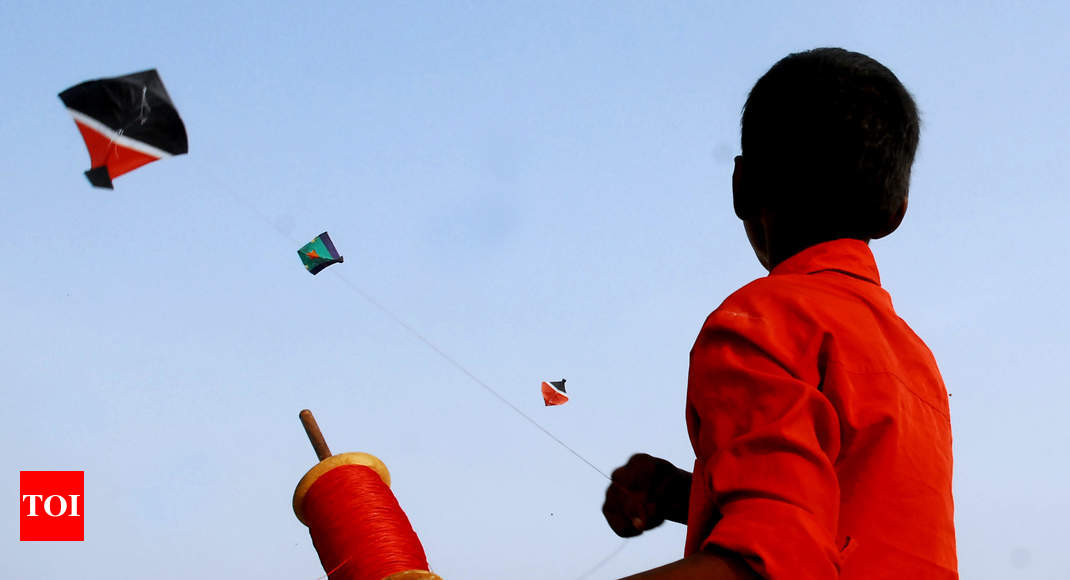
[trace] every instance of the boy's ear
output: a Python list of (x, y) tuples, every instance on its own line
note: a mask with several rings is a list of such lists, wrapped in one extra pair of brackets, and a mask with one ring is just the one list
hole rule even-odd
[(908, 204), (908, 200), (905, 196), (898, 208), (894, 213), (890, 215), (887, 222), (873, 234), (871, 239), (878, 239), (887, 236), (897, 229), (904, 219)]
[(734, 167), (732, 183), (734, 211), (738, 218), (745, 221), (757, 217), (759, 212), (758, 205), (752, 193), (746, 189), (746, 180), (744, 176), (744, 161), (742, 156), (739, 155), (734, 158)]

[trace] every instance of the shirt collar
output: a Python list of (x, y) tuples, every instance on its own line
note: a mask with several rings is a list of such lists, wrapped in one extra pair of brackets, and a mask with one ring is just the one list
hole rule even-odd
[(800, 251), (774, 267), (769, 275), (802, 274), (811, 274), (823, 271), (836, 271), (880, 285), (880, 278), (874, 257), (867, 243), (860, 240), (844, 238), (820, 243)]

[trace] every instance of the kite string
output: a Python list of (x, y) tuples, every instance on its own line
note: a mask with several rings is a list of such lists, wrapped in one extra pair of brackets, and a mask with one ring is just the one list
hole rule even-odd
[(123, 136), (126, 129), (130, 127), (137, 121), (141, 125), (145, 124), (151, 111), (151, 107), (148, 102), (147, 95), (147, 87), (142, 87), (141, 101), (139, 105), (139, 111), (137, 116), (115, 131), (115, 137), (110, 137), (108, 144), (108, 153), (105, 157), (104, 166), (113, 156), (116, 161), (119, 157), (119, 148), (115, 146), (116, 138)]
[(147, 94), (147, 87), (142, 87), (142, 91), (141, 102), (139, 108), (139, 114), (136, 120), (140, 121), (140, 125), (144, 125), (148, 118), (148, 116), (151, 111), (151, 107), (148, 103)]
[(467, 376), (474, 382), (496, 398), (561, 446), (605, 478), (611, 481), (610, 477), (590, 461), (510, 401), (423, 335), (399, 316), (351, 281), (344, 274), (336, 273), (337, 277), (347, 286), (417, 339), (426, 345), (446, 361)]
[[(366, 301), (431, 349), (437, 354), (511, 409), (605, 478), (611, 481), (609, 476), (571, 447), (520, 409), (419, 332), (398, 315), (340, 273), (335, 273), (342, 282)], [(256, 216), (280, 236), (296, 245), (300, 244), (299, 240), (281, 231), (274, 222), (256, 206), (239, 196), (228, 187), (223, 187), (229, 196)], [(622, 552), (629, 542), (623, 541), (615, 549), (576, 580), (585, 580)], [(316, 580), (328, 579), (333, 570), (325, 576), (318, 577)], [(345, 560), (339, 566), (346, 564), (349, 560)]]
[[(394, 312), (379, 301), (373, 296), (351, 281), (342, 273), (335, 272), (338, 278), (349, 288), (415, 338), (427, 346), (442, 358), (512, 410), (607, 480), (611, 481), (610, 477), (593, 463), (527, 414), (426, 337)], [(301, 244), (295, 238), (282, 232), (269, 217), (258, 208), (228, 188), (223, 188), (235, 201), (249, 210), (282, 237), (295, 244)]]
[(622, 540), (614, 550), (576, 579), (577, 580), (585, 580), (600, 569), (611, 560), (617, 556), (629, 543), (627, 540)]
[[(395, 497), (377, 473), (365, 465), (339, 465), (320, 475), (301, 499), (302, 512), (325, 572), (341, 580), (380, 580), (404, 571), (428, 571), (428, 565), (424, 550), (409, 521)], [(419, 578), (438, 578), (426, 573)]]

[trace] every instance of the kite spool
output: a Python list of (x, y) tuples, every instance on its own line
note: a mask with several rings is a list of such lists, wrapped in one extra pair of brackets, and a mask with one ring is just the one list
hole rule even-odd
[(300, 417), (320, 461), (303, 476), (294, 491), (293, 504), (295, 515), (307, 527), (324, 569), (329, 580), (443, 580), (429, 571), (424, 550), (404, 513), (389, 488), (390, 477), (386, 466), (375, 456), (365, 453), (345, 453), (332, 456), (310, 410), (302, 410)]

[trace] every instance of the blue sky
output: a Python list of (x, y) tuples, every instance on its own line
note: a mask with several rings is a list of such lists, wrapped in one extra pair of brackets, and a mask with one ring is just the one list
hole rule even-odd
[[(334, 451), (367, 451), (382, 457), (433, 566), (445, 578), (577, 578), (620, 545), (599, 514), (606, 480), (486, 393), (350, 287), (367, 292), (606, 473), (640, 450), (689, 466), (692, 458), (682, 417), (687, 354), (704, 316), (735, 288), (763, 274), (731, 210), (729, 182), (740, 108), (752, 83), (781, 56), (816, 46), (840, 46), (867, 53), (889, 66), (915, 95), (924, 119), (904, 227), (872, 247), (899, 312), (932, 347), (952, 395), (958, 540), (963, 579), (1070, 578), (1070, 558), (1061, 541), (1067, 518), (1067, 327), (1065, 226), (1069, 201), (1066, 8), (1056, 3), (729, 3), (287, 3), (15, 2), (0, 7), (0, 73), (6, 79), (0, 130), (5, 137), (1, 252), (9, 261), (0, 289), (0, 377), (7, 399), (0, 412), (0, 455), (8, 497), (17, 495), (19, 469), (86, 470), (86, 543), (20, 543), (14, 509), (0, 521), (0, 575), (11, 578), (246, 577), (310, 580), (323, 575), (307, 534), (289, 509), (293, 487), (315, 460), (295, 416), (305, 406), (314, 410)], [(82, 175), (89, 158), (56, 93), (79, 81), (157, 67), (188, 128), (191, 153), (119, 177), (114, 192), (92, 189)], [(666, 527), (634, 540), (590, 578), (613, 578), (675, 559), (682, 551), (683, 529)], [(347, 260), (314, 278), (304, 272), (294, 250), (327, 229)], [(543, 408), (537, 384), (565, 376), (573, 400), (563, 407)]]

